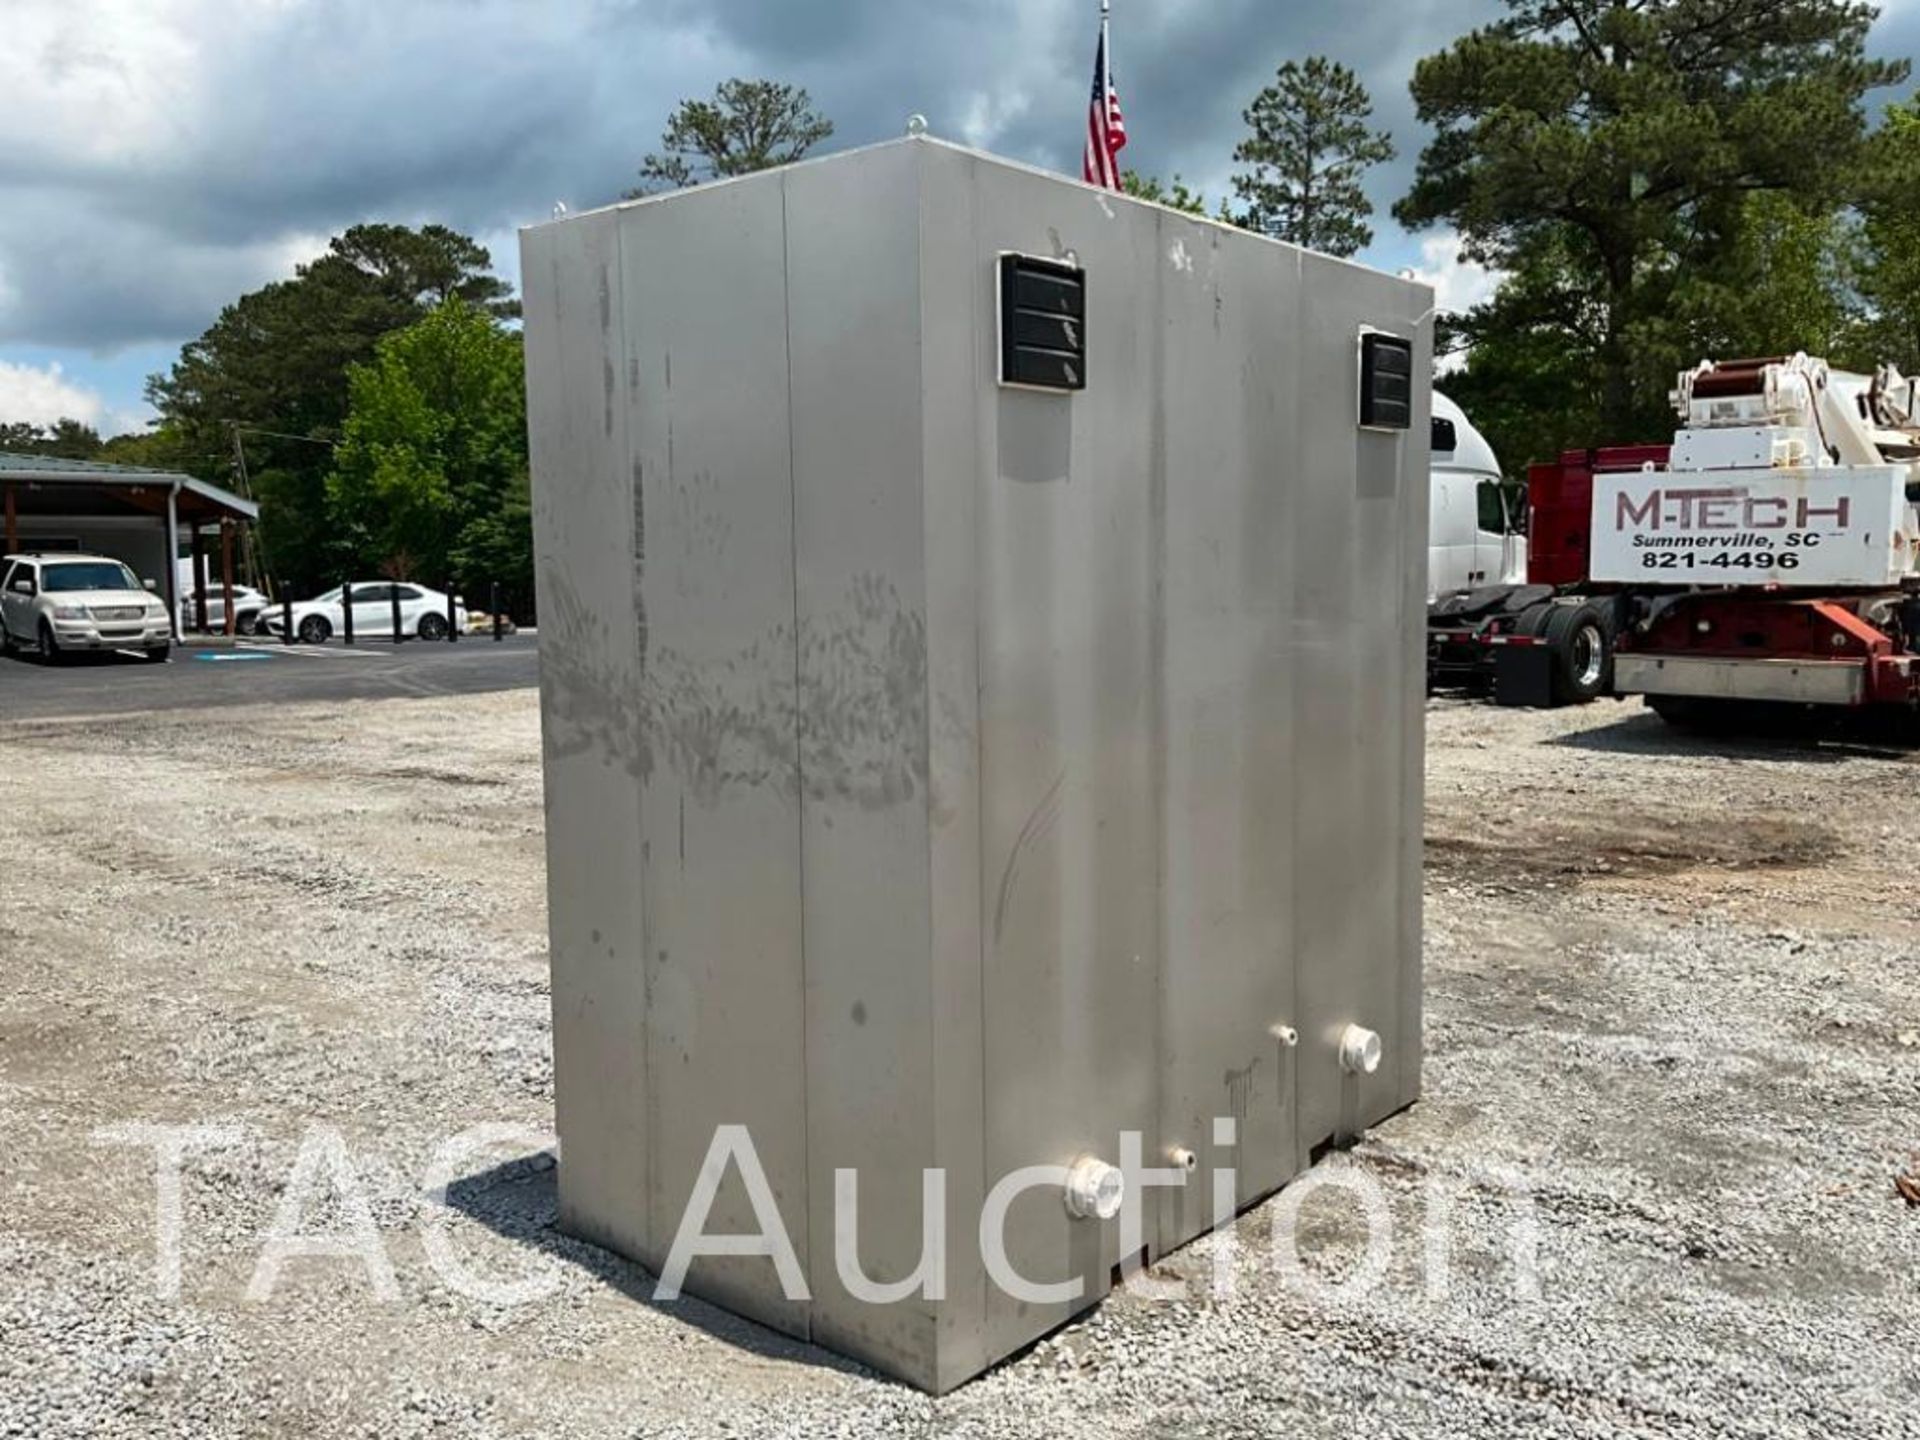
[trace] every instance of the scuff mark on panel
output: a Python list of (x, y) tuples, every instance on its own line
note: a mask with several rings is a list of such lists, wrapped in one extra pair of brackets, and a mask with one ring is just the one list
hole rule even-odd
[(850, 801), (868, 809), (901, 804), (924, 792), (927, 771), (926, 640), (924, 613), (905, 605), (891, 581), (873, 573), (854, 575), (839, 606), (823, 614), (809, 615), (800, 630), (799, 662), (802, 733), (802, 770), (809, 799)]
[(636, 456), (632, 464), (633, 503), (632, 520), (633, 565), (632, 578), (632, 601), (637, 633), (637, 650), (638, 672), (643, 679), (647, 670), (650, 633), (648, 613), (644, 590), (647, 539), (645, 506), (644, 469), (642, 461)]
[(720, 564), (733, 530), (719, 483), (710, 470), (700, 470), (684, 481), (675, 481), (671, 488), (668, 528), (681, 538), (680, 552), (695, 564), (681, 568), (680, 573), (697, 581), (707, 576), (724, 574)]
[[(839, 605), (811, 619), (801, 632), (801, 667), (796, 690), (794, 627), (777, 624), (729, 655), (696, 657), (644, 643), (637, 675), (615, 664), (606, 620), (583, 603), (565, 575), (552, 575), (554, 642), (549, 672), (549, 743), (558, 756), (597, 750), (644, 782), (658, 762), (671, 768), (697, 804), (711, 804), (734, 790), (771, 788), (790, 799), (800, 792), (793, 747), (795, 717), (802, 722), (801, 766), (807, 798), (881, 809), (910, 802), (927, 791), (926, 622), (883, 577), (865, 573), (852, 579)], [(643, 518), (636, 507), (636, 539), (643, 534)]]
[(994, 941), (997, 949), (1003, 936), (1007, 912), (1016, 887), (1021, 863), (1027, 853), (1055, 824), (1060, 812), (1060, 800), (1067, 771), (1063, 769), (1030, 813), (1010, 851), (999, 882), (994, 921)]
[(551, 565), (546, 576), (551, 598), (542, 615), (542, 626), (553, 634), (553, 642), (542, 658), (543, 693), (546, 745), (557, 759), (597, 752), (610, 762), (645, 781), (653, 772), (649, 738), (640, 708), (631, 703), (634, 681), (616, 665), (610, 620), (582, 600), (570, 577)]
[(1244, 1121), (1249, 1114), (1256, 1085), (1256, 1074), (1262, 1062), (1258, 1056), (1243, 1067), (1236, 1069), (1230, 1068), (1224, 1073), (1223, 1084), (1226, 1088), (1229, 1113), (1238, 1120)]
[[(942, 691), (934, 694), (931, 725), (942, 749), (955, 754), (977, 751), (977, 741), (971, 710), (952, 694)], [(949, 824), (961, 813), (962, 797), (949, 796), (929, 761), (928, 794), (931, 822), (937, 829)], [(962, 791), (973, 788), (973, 774), (970, 767), (967, 779), (962, 782)]]

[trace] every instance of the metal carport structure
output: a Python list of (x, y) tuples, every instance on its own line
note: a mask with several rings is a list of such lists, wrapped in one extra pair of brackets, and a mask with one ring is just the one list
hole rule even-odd
[[(216, 524), (221, 538), (223, 591), (233, 584), (233, 543), (237, 526), (257, 522), (258, 504), (212, 484), (184, 473), (0, 451), (0, 505), (4, 514), (4, 552), (13, 553), (26, 549), (83, 549), (113, 556), (164, 587), (176, 632), (182, 627), (178, 572), (183, 527), (190, 539), (197, 613), (204, 629), (206, 598), (202, 557), (207, 528)], [(234, 612), (229, 591), (225, 608), (229, 626)]]

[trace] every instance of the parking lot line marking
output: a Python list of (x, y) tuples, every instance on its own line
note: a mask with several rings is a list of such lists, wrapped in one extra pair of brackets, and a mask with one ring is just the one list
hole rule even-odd
[(304, 645), (287, 646), (279, 642), (267, 642), (252, 644), (237, 641), (235, 648), (268, 656), (316, 660), (378, 658), (380, 652), (340, 646), (335, 648)]

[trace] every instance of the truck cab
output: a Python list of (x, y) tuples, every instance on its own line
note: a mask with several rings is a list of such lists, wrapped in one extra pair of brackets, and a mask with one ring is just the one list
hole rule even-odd
[(1427, 602), (1483, 587), (1525, 583), (1528, 565), (1525, 518), (1505, 484), (1493, 449), (1455, 402), (1437, 391), (1432, 396), (1431, 517)]
[[(1428, 588), (1428, 688), (1491, 693), (1499, 704), (1542, 706), (1585, 703), (1606, 692), (1611, 684), (1613, 624), (1609, 611), (1541, 581), (1541, 553), (1530, 553), (1529, 528), (1543, 518), (1536, 508), (1530, 516), (1526, 492), (1506, 484), (1493, 449), (1454, 401), (1436, 391), (1432, 398), (1431, 509)], [(1545, 552), (1552, 556), (1551, 530)]]

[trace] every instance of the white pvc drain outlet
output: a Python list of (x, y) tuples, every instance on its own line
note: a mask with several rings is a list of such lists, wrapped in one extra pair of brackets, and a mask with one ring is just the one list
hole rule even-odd
[(1339, 1054), (1341, 1066), (1349, 1073), (1370, 1075), (1378, 1071), (1383, 1051), (1381, 1038), (1377, 1032), (1357, 1025), (1349, 1025), (1341, 1035)]
[(1123, 1172), (1116, 1167), (1094, 1157), (1088, 1156), (1078, 1160), (1069, 1168), (1064, 1189), (1065, 1204), (1070, 1214), (1078, 1218), (1111, 1219), (1119, 1213), (1124, 1200), (1125, 1182)]

